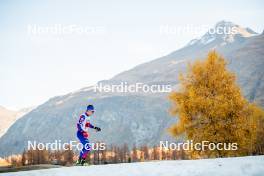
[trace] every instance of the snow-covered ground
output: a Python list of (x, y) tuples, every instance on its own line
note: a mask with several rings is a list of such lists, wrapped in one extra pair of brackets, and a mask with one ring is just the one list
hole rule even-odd
[(232, 176), (242, 176), (246, 175), (263, 176), (264, 174), (264, 156), (253, 156), (251, 157), (223, 158), (217, 159), (190, 160), (164, 161), (143, 162), (135, 163), (113, 164), (106, 165), (66, 167), (51, 169), (29, 171), (25, 171), (10, 173), (0, 174), (0, 176), (64, 176), (120, 176), (201, 176)]

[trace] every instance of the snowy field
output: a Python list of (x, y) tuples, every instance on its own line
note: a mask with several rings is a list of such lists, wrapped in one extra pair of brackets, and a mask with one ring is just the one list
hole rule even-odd
[(112, 164), (107, 165), (87, 166), (64, 167), (60, 168), (49, 169), (29, 171), (25, 171), (9, 173), (0, 174), (0, 176), (93, 176), (159, 176), (224, 176), (242, 176), (246, 175), (255, 176), (264, 176), (264, 156), (253, 156), (251, 157), (223, 158), (217, 159), (189, 160), (165, 161), (142, 162), (136, 163)]

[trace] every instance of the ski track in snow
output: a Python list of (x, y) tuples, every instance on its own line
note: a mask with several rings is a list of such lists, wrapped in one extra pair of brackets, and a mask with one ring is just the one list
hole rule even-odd
[(250, 175), (259, 176), (264, 176), (264, 156), (250, 156), (248, 157), (226, 158), (211, 159), (195, 160), (187, 160), (165, 161), (140, 162), (136, 163), (111, 164), (107, 165), (78, 166), (39, 170), (27, 171), (16, 172), (10, 173), (4, 173), (0, 174), (0, 176), (66, 176), (89, 176), (93, 175), (100, 176), (213, 176), (252, 176)]

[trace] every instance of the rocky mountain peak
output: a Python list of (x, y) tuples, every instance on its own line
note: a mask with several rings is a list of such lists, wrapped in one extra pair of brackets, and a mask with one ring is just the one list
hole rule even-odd
[(234, 41), (239, 40), (242, 38), (245, 38), (253, 36), (257, 34), (256, 32), (249, 28), (245, 28), (232, 22), (223, 20), (217, 23), (216, 23), (214, 27), (209, 29), (207, 33), (202, 36), (201, 38), (197, 39), (191, 40), (188, 45), (206, 45), (214, 42), (217, 45), (223, 45), (234, 42)]

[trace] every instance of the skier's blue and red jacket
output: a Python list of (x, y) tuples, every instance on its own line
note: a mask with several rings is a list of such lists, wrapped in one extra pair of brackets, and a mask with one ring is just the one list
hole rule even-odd
[(78, 120), (77, 126), (78, 132), (82, 133), (85, 138), (88, 138), (89, 134), (88, 133), (88, 129), (90, 128), (94, 128), (94, 127), (90, 122), (90, 116), (89, 116), (86, 113), (82, 114), (79, 118), (79, 122)]

